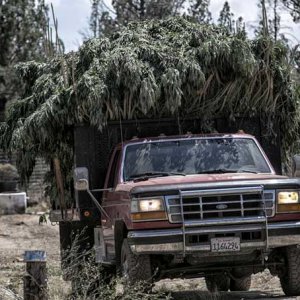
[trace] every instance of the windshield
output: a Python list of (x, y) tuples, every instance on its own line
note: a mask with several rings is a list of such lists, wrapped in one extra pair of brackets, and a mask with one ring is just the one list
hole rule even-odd
[(132, 180), (141, 176), (153, 176), (201, 174), (235, 172), (266, 173), (270, 173), (271, 171), (264, 157), (253, 139), (245, 138), (199, 138), (195, 139), (147, 142), (129, 145), (126, 148), (123, 171), (124, 181)]

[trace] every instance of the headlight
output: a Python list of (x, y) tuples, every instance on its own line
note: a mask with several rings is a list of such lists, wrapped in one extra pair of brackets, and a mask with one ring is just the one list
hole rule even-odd
[(294, 191), (290, 190), (292, 191), (279, 191), (277, 194), (277, 212), (280, 213), (289, 213), (300, 212), (300, 202), (299, 191), (295, 190)]
[(277, 197), (278, 201), (278, 204), (294, 204), (299, 202), (299, 192), (295, 191), (281, 191), (283, 192), (279, 192)]
[(165, 210), (164, 202), (164, 198), (162, 197), (150, 197), (152, 198), (147, 198), (133, 199), (131, 202), (131, 216), (133, 221), (154, 220), (166, 220), (167, 218)]
[(131, 205), (131, 211), (134, 212), (142, 212), (155, 211), (159, 211), (164, 210), (163, 198), (150, 198), (148, 199), (136, 199), (132, 200)]

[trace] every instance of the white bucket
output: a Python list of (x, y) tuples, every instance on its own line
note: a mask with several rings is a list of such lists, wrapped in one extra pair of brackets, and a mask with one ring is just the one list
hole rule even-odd
[(27, 202), (26, 193), (24, 192), (21, 192), (17, 193), (0, 193), (0, 214), (20, 214), (25, 213), (26, 208), (27, 206)]

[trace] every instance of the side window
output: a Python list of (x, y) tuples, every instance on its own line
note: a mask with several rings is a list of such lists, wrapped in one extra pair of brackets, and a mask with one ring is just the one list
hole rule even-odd
[(115, 187), (116, 183), (117, 173), (117, 167), (119, 159), (120, 153), (122, 151), (118, 150), (117, 150), (113, 158), (113, 160), (109, 176), (108, 184), (108, 188), (110, 188)]

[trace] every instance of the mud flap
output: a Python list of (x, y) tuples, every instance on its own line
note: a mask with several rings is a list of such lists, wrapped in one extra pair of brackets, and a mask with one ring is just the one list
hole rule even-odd
[(101, 227), (95, 227), (94, 230), (94, 241), (95, 257), (96, 263), (105, 263), (105, 262), (107, 259), (105, 242), (104, 241), (103, 235), (103, 231)]

